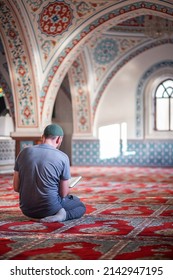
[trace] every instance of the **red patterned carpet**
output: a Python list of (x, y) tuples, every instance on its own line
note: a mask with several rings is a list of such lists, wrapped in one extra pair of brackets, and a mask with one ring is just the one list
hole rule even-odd
[(44, 260), (49, 259), (60, 260), (64, 259), (69, 260), (97, 260), (130, 259), (135, 260), (139, 259), (144, 260), (152, 259), (167, 260), (173, 259), (173, 168), (159, 168), (101, 167), (72, 167), (71, 171), (73, 176), (82, 175), (83, 179), (76, 187), (72, 189), (72, 193), (78, 195), (85, 203), (87, 207), (87, 214), (82, 218), (77, 220), (48, 224), (35, 222), (25, 218), (21, 213), (18, 207), (18, 194), (14, 193), (12, 189), (12, 175), (0, 175), (0, 259), (24, 260), (29, 259)]

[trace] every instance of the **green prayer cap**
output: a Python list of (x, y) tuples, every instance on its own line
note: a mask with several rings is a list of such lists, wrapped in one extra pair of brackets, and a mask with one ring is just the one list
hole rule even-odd
[(47, 126), (44, 130), (44, 136), (48, 137), (49, 136), (63, 136), (64, 134), (63, 130), (59, 125), (55, 124), (51, 124)]

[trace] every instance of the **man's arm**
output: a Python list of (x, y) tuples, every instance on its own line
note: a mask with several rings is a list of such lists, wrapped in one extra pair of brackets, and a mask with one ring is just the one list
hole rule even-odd
[(69, 180), (60, 180), (59, 191), (59, 193), (62, 198), (66, 197), (69, 193), (70, 189), (69, 188)]
[(13, 188), (15, 192), (19, 192), (19, 172), (15, 171), (14, 170), (13, 181)]

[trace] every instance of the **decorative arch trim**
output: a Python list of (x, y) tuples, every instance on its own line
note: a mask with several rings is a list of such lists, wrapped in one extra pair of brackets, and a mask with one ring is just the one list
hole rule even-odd
[[(44, 83), (40, 92), (41, 113), (43, 110), (45, 103), (46, 98), (47, 100), (47, 95), (49, 95), (49, 88), (52, 81), (55, 75), (58, 73), (60, 66), (64, 61), (70, 53), (81, 41), (85, 42), (86, 37), (92, 32), (97, 30), (101, 25), (105, 24), (109, 21), (119, 17), (123, 14), (134, 13), (135, 11), (138, 13), (143, 10), (147, 11), (152, 9), (153, 13), (159, 12), (157, 13), (167, 14), (168, 16), (172, 16), (172, 13), (173, 9), (168, 6), (166, 6), (166, 3), (162, 4), (163, 5), (153, 2), (155, 1), (149, 2), (140, 1), (138, 2), (126, 5), (126, 6), (115, 8), (115, 10), (110, 10), (112, 11), (107, 12), (100, 17), (98, 13), (98, 17), (100, 18), (95, 19), (86, 27), (81, 30), (79, 34), (77, 34), (75, 39), (72, 39), (69, 43), (60, 54), (58, 59), (54, 62), (49, 72), (48, 73)], [(46, 114), (45, 109), (44, 112)]]
[(69, 77), (72, 96), (73, 114), (74, 127), (74, 131), (73, 135), (76, 136), (83, 134), (92, 135), (91, 107), (89, 94), (88, 85), (88, 81), (87, 79), (85, 63), (83, 59), (82, 55), (79, 55), (72, 65), (69, 71)]
[(16, 128), (38, 128), (39, 124), (39, 110), (37, 99), (36, 88), (33, 75), (29, 53), (27, 47), (20, 24), (17, 19), (15, 12), (9, 1), (0, 1), (0, 17), (1, 23), (0, 30), (4, 44), (5, 51), (8, 59), (12, 85), (15, 109), (15, 114)]
[(163, 39), (158, 41), (153, 43), (153, 42), (148, 44), (129, 54), (122, 60), (121, 60), (119, 64), (114, 67), (108, 76), (103, 82), (101, 86), (93, 104), (93, 113), (94, 117), (97, 109), (97, 107), (102, 96), (103, 95), (106, 88), (112, 79), (121, 68), (125, 66), (128, 62), (140, 54), (151, 49), (152, 48), (162, 45), (170, 43), (173, 44), (173, 39)]

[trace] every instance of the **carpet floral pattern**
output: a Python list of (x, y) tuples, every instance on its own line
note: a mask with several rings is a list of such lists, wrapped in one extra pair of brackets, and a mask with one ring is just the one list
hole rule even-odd
[(12, 174), (0, 175), (0, 208), (1, 212), (0, 221), (0, 259), (23, 260), (60, 260), (64, 259), (69, 260), (121, 260), (132, 260), (157, 259), (162, 260), (173, 259), (173, 168), (152, 168), (122, 167), (72, 167), (71, 172), (73, 176), (82, 175), (83, 179), (72, 189), (71, 193), (80, 197), (82, 201), (86, 204), (87, 210), (86, 214), (81, 219), (59, 223), (41, 223), (33, 221), (24, 217), (20, 211), (18, 204), (18, 194), (13, 191), (12, 186)]

